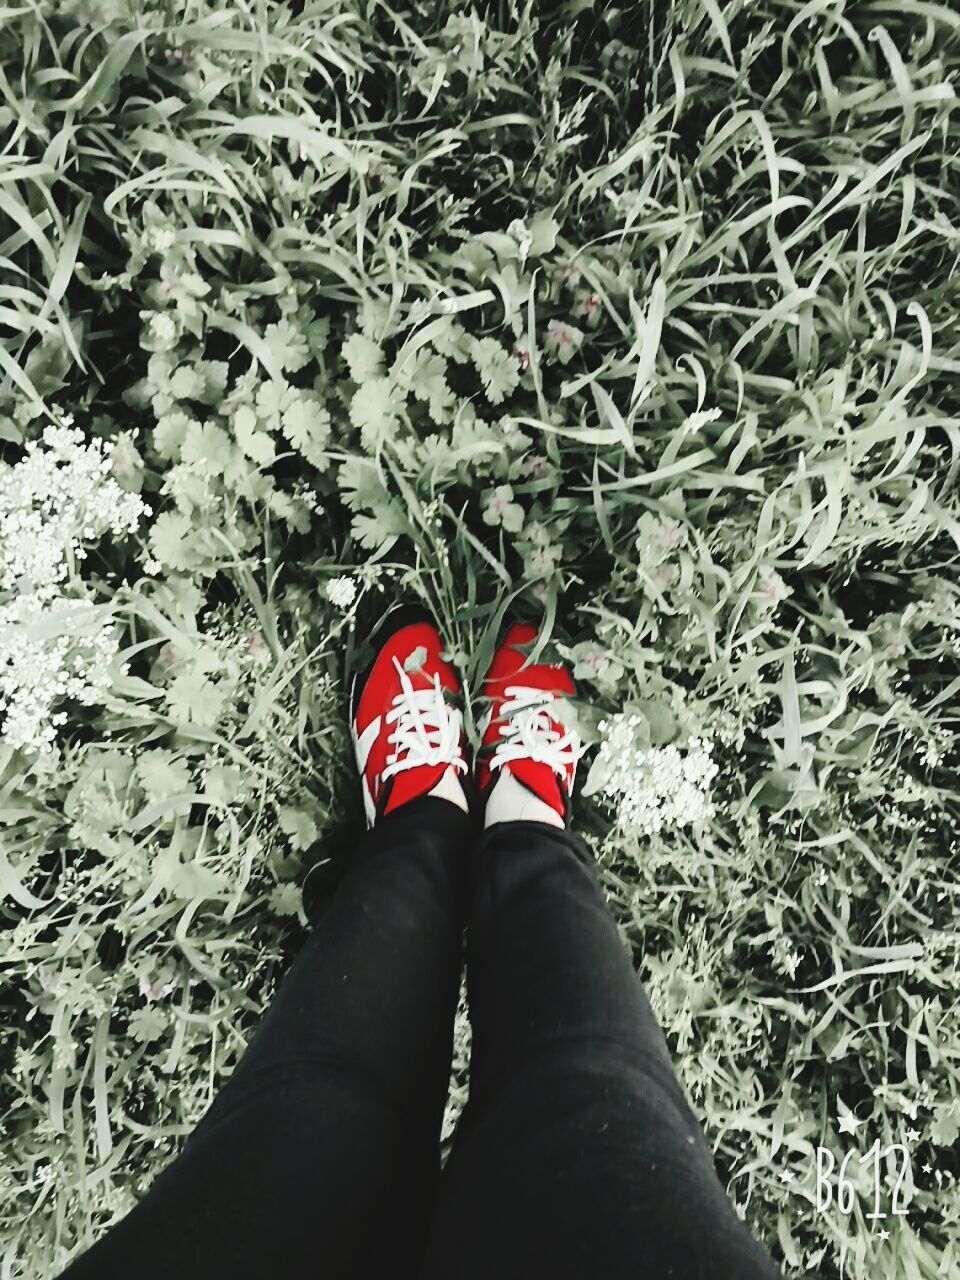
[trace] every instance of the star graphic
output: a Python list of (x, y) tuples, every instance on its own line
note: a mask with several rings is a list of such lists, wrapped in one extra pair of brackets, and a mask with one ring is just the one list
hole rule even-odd
[(881, 1229), (878, 1234), (881, 1241), (887, 1240), (889, 1237), (889, 1232), (885, 1229)]
[(917, 1141), (920, 1136), (919, 1132), (912, 1128), (907, 1130), (905, 1135), (908, 1141), (913, 1142)]
[(780, 1175), (780, 1180), (784, 1183), (791, 1183), (794, 1179), (795, 1176), (792, 1170), (786, 1169)]
[(924, 1164), (922, 1167), (922, 1171), (926, 1174), (930, 1174), (933, 1170), (929, 1164)]
[(858, 1126), (864, 1122), (860, 1120), (852, 1112), (848, 1112), (838, 1119), (838, 1129), (840, 1133), (854, 1135)]

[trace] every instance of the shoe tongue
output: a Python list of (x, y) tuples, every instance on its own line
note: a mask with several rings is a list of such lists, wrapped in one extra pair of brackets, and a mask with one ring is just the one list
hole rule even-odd
[(445, 763), (432, 766), (424, 765), (394, 775), (390, 794), (384, 809), (385, 815), (402, 805), (430, 792), (439, 782), (448, 767)]
[(506, 767), (518, 782), (524, 785), (566, 821), (567, 812), (565, 799), (558, 776), (548, 765), (542, 762), (529, 759), (511, 760)]

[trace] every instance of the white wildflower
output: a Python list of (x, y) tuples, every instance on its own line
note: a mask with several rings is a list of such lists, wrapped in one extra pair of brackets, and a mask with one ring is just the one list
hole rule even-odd
[(774, 609), (793, 592), (776, 570), (768, 570), (761, 573), (757, 581), (753, 597), (763, 609)]
[(12, 748), (45, 753), (52, 751), (59, 727), (66, 721), (66, 713), (53, 709), (66, 698), (88, 705), (101, 701), (112, 680), (118, 645), (111, 611), (80, 598), (56, 596), (48, 600), (35, 595), (21, 595), (0, 607), (0, 715), (3, 719), (0, 735)]
[(545, 548), (549, 547), (552, 541), (550, 533), (540, 520), (533, 519), (527, 523), (524, 532), (527, 539), (536, 547)]
[(111, 610), (90, 603), (77, 580), (77, 568), (86, 555), (85, 545), (109, 533), (118, 538), (134, 532), (146, 508), (138, 495), (124, 491), (113, 476), (113, 456), (104, 440), (86, 441), (66, 418), (61, 425), (46, 427), (41, 442), (27, 445), (24, 457), (14, 465), (0, 464), (0, 591), (11, 596), (0, 607), (0, 736), (11, 747), (49, 755), (67, 715), (57, 707), (68, 698), (88, 705), (100, 701), (113, 678), (117, 654), (116, 630)]
[(598, 754), (591, 769), (585, 794), (599, 793), (617, 805), (618, 822), (624, 831), (634, 834), (654, 835), (666, 828), (703, 825), (714, 813), (710, 786), (719, 769), (712, 758), (712, 742), (694, 737), (690, 738), (682, 749), (673, 743), (663, 747), (644, 748), (637, 742), (642, 717), (620, 713), (598, 725), (603, 736)]
[(495, 487), (483, 497), (483, 522), (491, 526), (502, 525), (507, 532), (518, 533), (523, 526), (524, 516), (523, 506), (514, 502), (514, 491), (511, 485), (503, 484)]
[(552, 318), (548, 323), (546, 336), (544, 342), (545, 349), (556, 356), (562, 364), (566, 364), (580, 348), (584, 340), (584, 332), (577, 327)]
[(650, 512), (645, 512), (636, 523), (637, 535), (634, 542), (638, 570), (648, 574), (686, 546), (688, 539), (686, 526), (678, 520), (668, 515), (657, 516)]
[(0, 591), (20, 590), (43, 599), (50, 598), (85, 556), (84, 544), (109, 533), (118, 538), (132, 533), (147, 509), (138, 495), (124, 491), (112, 476), (112, 456), (106, 443), (98, 439), (85, 443), (81, 431), (63, 426), (49, 426), (43, 433), (42, 444), (28, 443), (24, 457), (14, 465), (0, 464)]
[(328, 581), (325, 588), (325, 594), (327, 598), (335, 607), (345, 611), (349, 610), (355, 602), (357, 595), (357, 585), (354, 579), (348, 576), (338, 576)]
[(594, 291), (581, 291), (578, 295), (574, 307), (574, 314), (585, 319), (590, 328), (597, 327), (602, 314), (602, 306), (600, 297)]
[(160, 254), (166, 254), (173, 246), (176, 239), (176, 233), (172, 227), (166, 226), (154, 226), (146, 228), (142, 237), (142, 243), (149, 252)]
[(175, 320), (169, 314), (157, 312), (150, 317), (149, 326), (151, 336), (161, 350), (171, 348), (176, 343), (178, 332)]
[(672, 585), (678, 574), (677, 566), (667, 561), (658, 565), (651, 570), (649, 576), (651, 581), (657, 590), (665, 591)]
[(772, 964), (774, 969), (792, 980), (795, 976), (803, 957), (802, 951), (794, 949), (791, 939), (781, 934), (774, 942), (772, 948)]
[(678, 521), (668, 516), (661, 516), (653, 526), (653, 538), (667, 553), (686, 544), (687, 537), (686, 528)]
[(163, 998), (172, 993), (176, 985), (170, 981), (165, 981), (161, 978), (151, 980), (142, 975), (139, 982), (139, 992), (146, 1002), (151, 1003)]
[(302, 504), (312, 513), (318, 512), (320, 508), (320, 497), (315, 489), (302, 480), (298, 480), (293, 486), (293, 497)]
[(542, 455), (534, 455), (524, 461), (521, 471), (524, 475), (536, 480), (551, 478), (555, 471), (554, 464)]
[(160, 295), (167, 301), (177, 302), (192, 301), (206, 295), (209, 291), (210, 287), (199, 274), (186, 268), (178, 269), (175, 265), (166, 262), (161, 266), (159, 290)]
[(501, 418), (497, 425), (497, 432), (503, 445), (508, 448), (520, 449), (529, 444), (529, 438), (523, 433), (515, 420), (508, 415)]
[(624, 667), (611, 652), (590, 641), (583, 641), (571, 648), (561, 647), (562, 654), (573, 661), (574, 665), (573, 675), (575, 680), (587, 679), (592, 681), (602, 688), (613, 691), (624, 674)]
[(254, 666), (265, 667), (271, 664), (271, 651), (261, 631), (254, 631), (246, 639), (244, 649), (246, 658), (250, 660)]
[(515, 240), (517, 247), (517, 255), (521, 264), (525, 262), (533, 243), (533, 238), (525, 223), (520, 219), (514, 219), (507, 228), (507, 234)]
[(532, 581), (540, 581), (550, 578), (555, 572), (562, 557), (562, 549), (558, 546), (535, 546), (523, 556), (524, 571), (527, 578)]

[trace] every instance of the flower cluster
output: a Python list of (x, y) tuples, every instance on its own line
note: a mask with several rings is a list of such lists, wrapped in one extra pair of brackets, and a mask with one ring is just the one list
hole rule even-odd
[(67, 698), (88, 705), (99, 702), (112, 681), (117, 648), (111, 613), (80, 598), (56, 597), (44, 601), (33, 595), (19, 597), (0, 606), (0, 714), (4, 716), (0, 738), (15, 749), (51, 752), (59, 727), (66, 721), (66, 712), (54, 712), (54, 707)]
[(354, 604), (357, 594), (357, 585), (352, 577), (344, 575), (332, 578), (328, 581), (325, 588), (325, 594), (328, 600), (337, 608), (344, 611), (349, 610)]
[(100, 701), (112, 678), (117, 639), (110, 611), (92, 604), (72, 581), (86, 553), (85, 545), (109, 533), (118, 538), (133, 532), (146, 508), (139, 496), (123, 491), (111, 473), (114, 465), (107, 445), (101, 439), (85, 443), (81, 432), (72, 428), (69, 419), (62, 425), (45, 428), (41, 442), (27, 445), (25, 455), (16, 465), (0, 465), (0, 591), (10, 597), (0, 604), (0, 737), (13, 748), (50, 753), (66, 714), (54, 708), (66, 698), (89, 704)]
[(675, 744), (659, 747), (644, 747), (639, 740), (643, 720), (639, 715), (619, 713), (598, 725), (602, 738), (598, 754), (590, 773), (589, 791), (601, 794), (617, 805), (618, 824), (630, 834), (655, 835), (665, 828), (703, 825), (714, 812), (709, 788), (719, 769), (712, 757), (712, 743), (692, 736), (682, 749)]
[(68, 425), (46, 427), (40, 443), (28, 443), (24, 457), (13, 466), (0, 464), (0, 545), (4, 549), (0, 570), (0, 590), (32, 595), (40, 601), (51, 598), (85, 555), (84, 545), (109, 533), (118, 538), (133, 532), (146, 509), (139, 495), (125, 492), (112, 476), (113, 460), (105, 442), (99, 439), (84, 443), (82, 432), (73, 428)]

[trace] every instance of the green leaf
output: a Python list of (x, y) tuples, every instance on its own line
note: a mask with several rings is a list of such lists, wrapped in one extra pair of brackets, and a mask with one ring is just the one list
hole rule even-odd
[(155, 749), (142, 752), (137, 757), (135, 771), (140, 784), (151, 801), (159, 801), (190, 790), (190, 782), (189, 771), (183, 758), (168, 750)]
[(188, 365), (181, 365), (174, 372), (168, 384), (170, 393), (177, 400), (198, 399), (203, 395), (206, 386), (204, 377), (194, 368)]
[(227, 883), (224, 875), (201, 863), (194, 860), (176, 866), (170, 871), (167, 881), (168, 891), (181, 900), (188, 901), (209, 898), (218, 898), (224, 895)]
[(491, 404), (498, 405), (518, 386), (520, 378), (519, 364), (516, 356), (505, 350), (497, 340), (492, 338), (484, 338), (473, 342), (471, 346), (471, 356), (480, 376), (487, 397)]
[(452, 318), (441, 317), (431, 322), (430, 328), (431, 336), (430, 340), (435, 349), (443, 356), (459, 365), (467, 363), (470, 358), (469, 350), (471, 339), (462, 325)]
[(390, 435), (398, 420), (399, 399), (398, 394), (391, 381), (387, 377), (371, 378), (355, 392), (350, 403), (350, 420), (361, 432), (364, 447), (371, 453), (375, 452), (380, 443)]
[(931, 1140), (935, 1145), (943, 1147), (953, 1147), (960, 1135), (960, 1104), (955, 1101), (949, 1104), (939, 1104), (935, 1109), (934, 1118), (930, 1131)]
[(203, 777), (203, 795), (210, 800), (222, 804), (230, 804), (240, 796), (245, 786), (244, 774), (238, 767), (226, 765), (214, 764), (205, 770)]
[(171, 460), (178, 457), (188, 428), (193, 425), (199, 428), (199, 424), (182, 412), (174, 412), (161, 417), (153, 431), (153, 448), (164, 458)]
[(538, 214), (526, 224), (530, 239), (528, 257), (540, 257), (552, 252), (556, 246), (560, 225), (554, 216), (548, 213), (544, 212)]
[(202, 360), (195, 362), (193, 367), (195, 371), (203, 380), (204, 385), (201, 393), (196, 397), (209, 406), (218, 404), (224, 399), (229, 369), (228, 363), (221, 361), (208, 361)]
[(211, 423), (203, 423), (191, 422), (187, 428), (181, 449), (181, 459), (187, 463), (198, 463), (215, 475), (222, 475), (225, 468), (231, 460), (233, 451), (228, 435), (223, 429)]
[(391, 501), (388, 505), (378, 508), (374, 515), (354, 515), (352, 522), (352, 528), (354, 535), (363, 548), (374, 551), (379, 551), (392, 545), (398, 537), (409, 532), (409, 525), (398, 502)]
[(278, 366), (287, 372), (296, 372), (303, 368), (310, 360), (310, 350), (305, 336), (289, 319), (285, 318), (278, 322), (268, 325), (264, 333), (264, 342)]
[(408, 392), (413, 394), (419, 400), (428, 402), (431, 417), (437, 424), (449, 420), (449, 409), (456, 400), (446, 381), (446, 361), (441, 355), (420, 348), (412, 358), (402, 363), (398, 362), (391, 371), (391, 376)]
[(348, 365), (350, 376), (356, 383), (362, 383), (370, 379), (379, 377), (383, 372), (383, 353), (381, 347), (365, 335), (356, 331), (342, 344), (341, 355)]
[(347, 459), (340, 468), (337, 477), (343, 500), (347, 506), (353, 510), (376, 508), (391, 502), (391, 496), (386, 487), (380, 471), (372, 460), (355, 456)]
[(269, 467), (275, 461), (276, 451), (274, 441), (266, 431), (258, 429), (257, 416), (249, 406), (242, 406), (235, 413), (233, 422), (235, 438), (243, 453), (261, 468)]
[(300, 806), (283, 806), (279, 813), (279, 821), (281, 829), (288, 837), (294, 848), (300, 850), (305, 849), (317, 839), (317, 826), (311, 813)]
[(302, 892), (299, 886), (289, 882), (284, 882), (275, 886), (269, 896), (270, 907), (275, 914), (283, 916), (298, 916), (302, 908)]
[(182, 724), (192, 723), (210, 728), (220, 719), (228, 693), (224, 683), (211, 681), (197, 670), (180, 673), (173, 681), (167, 691), (166, 698), (170, 716), (176, 722)]
[(287, 441), (315, 466), (321, 467), (327, 465), (322, 453), (330, 439), (330, 415), (322, 405), (316, 401), (305, 397), (295, 399), (284, 409), (281, 419), (281, 428)]
[(143, 1044), (150, 1044), (159, 1039), (168, 1028), (168, 1016), (162, 1009), (153, 1005), (149, 1005), (137, 1010), (131, 1015), (128, 1026), (129, 1034), (134, 1041)]
[(192, 523), (189, 517), (179, 512), (164, 512), (155, 519), (149, 534), (149, 544), (153, 558), (162, 565), (174, 570), (186, 570), (193, 567), (194, 562), (189, 545), (189, 538), (192, 531)]
[(295, 396), (297, 392), (284, 381), (273, 379), (261, 383), (256, 392), (256, 409), (259, 418), (272, 430), (276, 427), (285, 408)]

